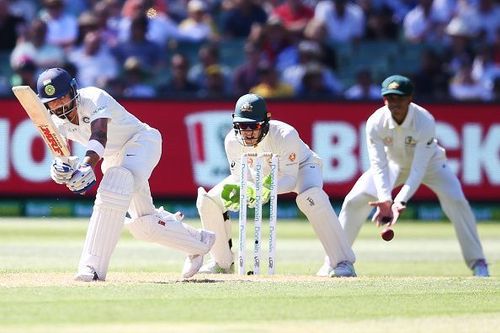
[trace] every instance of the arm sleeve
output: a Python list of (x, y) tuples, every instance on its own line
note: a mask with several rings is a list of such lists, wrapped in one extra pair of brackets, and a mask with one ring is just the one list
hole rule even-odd
[(392, 191), (389, 175), (388, 159), (384, 148), (384, 144), (375, 124), (370, 118), (367, 122), (366, 127), (366, 136), (369, 159), (371, 168), (372, 168), (377, 195), (379, 201), (392, 201), (391, 191)]
[(395, 199), (395, 201), (403, 202), (407, 202), (417, 190), (421, 183), (426, 171), (429, 162), (435, 151), (437, 143), (435, 136), (435, 121), (430, 121), (422, 127), (418, 137), (410, 172), (408, 177)]

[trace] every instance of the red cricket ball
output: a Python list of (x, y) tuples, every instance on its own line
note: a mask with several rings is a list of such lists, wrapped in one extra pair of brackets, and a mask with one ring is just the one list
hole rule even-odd
[(387, 241), (391, 241), (393, 239), (394, 235), (394, 231), (392, 229), (388, 228), (385, 228), (380, 234), (383, 240)]

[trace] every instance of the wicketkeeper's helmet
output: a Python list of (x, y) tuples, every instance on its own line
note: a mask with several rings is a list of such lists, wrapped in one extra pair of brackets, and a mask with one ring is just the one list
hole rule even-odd
[(255, 125), (255, 128), (261, 128), (261, 132), (257, 142), (260, 142), (268, 132), (269, 128), (270, 114), (268, 111), (265, 101), (261, 96), (254, 94), (247, 94), (240, 97), (236, 103), (233, 115), (233, 128), (238, 136), (240, 133), (240, 124), (251, 125)]

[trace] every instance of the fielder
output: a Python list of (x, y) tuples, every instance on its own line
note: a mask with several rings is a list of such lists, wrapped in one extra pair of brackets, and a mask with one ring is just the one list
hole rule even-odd
[(204, 230), (197, 230), (181, 222), (183, 214), (172, 214), (154, 206), (148, 182), (152, 172), (160, 159), (162, 148), (162, 139), (159, 131), (140, 121), (126, 110), (106, 92), (96, 87), (77, 89), (76, 81), (65, 70), (58, 68), (51, 68), (40, 74), (37, 83), (38, 96), (50, 112), (59, 131), (67, 139), (75, 141), (87, 147), (86, 153), (80, 162), (75, 155), (68, 158), (56, 158), (51, 168), (51, 177), (57, 184), (65, 184), (72, 192), (81, 194), (90, 189), (97, 181), (93, 170), (99, 160), (103, 159), (101, 167), (103, 174), (97, 194), (75, 280), (88, 281), (105, 280), (111, 256), (120, 236), (127, 212), (130, 217), (125, 225), (135, 238), (184, 251), (188, 254), (181, 274), (185, 279), (193, 276), (203, 264), (203, 255), (207, 253), (215, 241), (215, 234)]
[[(413, 84), (407, 77), (394, 75), (383, 80), (381, 92), (385, 106), (378, 109), (370, 116), (366, 124), (366, 135), (370, 164), (370, 168), (360, 177), (344, 200), (339, 219), (348, 237), (348, 241), (352, 244), (373, 207), (377, 207), (373, 219), (379, 225), (386, 223), (391, 225), (396, 222), (400, 214), (406, 208), (406, 204), (422, 183), (431, 189), (437, 195), (443, 210), (453, 224), (467, 265), (475, 276), (488, 277), (489, 273), (476, 227), (476, 221), (469, 204), (464, 195), (459, 181), (447, 165), (445, 150), (437, 144), (435, 136), (435, 121), (432, 115), (424, 108), (412, 102), (413, 94)], [(403, 185), (393, 200), (391, 194), (392, 190), (399, 185)]]
[[(233, 130), (225, 137), (225, 147), (231, 174), (207, 193), (202, 187), (198, 191), (197, 207), (204, 228), (213, 231), (217, 237), (211, 251), (212, 261), (202, 267), (198, 273), (233, 273), (234, 269), (231, 247), (231, 231), (227, 211), (239, 211), (239, 177), (241, 157), (244, 153), (258, 153), (267, 152), (279, 155), (279, 166), (277, 186), (279, 194), (293, 192), (297, 194), (296, 201), (299, 208), (308, 219), (321, 242), (326, 253), (325, 263), (316, 275), (338, 277), (356, 277), (354, 268), (355, 256), (347, 241), (327, 195), (323, 190), (322, 161), (300, 138), (296, 130), (286, 123), (270, 119), (271, 115), (263, 98), (254, 94), (246, 94), (238, 99), (233, 116)], [(269, 182), (263, 181), (263, 203), (269, 201), (270, 195)], [(255, 179), (254, 170), (249, 167), (249, 185)], [(255, 193), (249, 193), (249, 208), (254, 204)], [(266, 162), (262, 174), (269, 175), (270, 165)]]

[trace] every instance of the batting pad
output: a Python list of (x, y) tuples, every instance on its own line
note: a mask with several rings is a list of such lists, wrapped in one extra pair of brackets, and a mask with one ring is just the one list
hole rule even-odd
[(198, 195), (196, 204), (202, 224), (204, 229), (215, 233), (216, 239), (214, 244), (210, 252), (213, 259), (219, 266), (225, 269), (229, 269), (229, 268), (233, 262), (233, 255), (229, 247), (228, 242), (231, 235), (227, 236), (227, 232), (230, 232), (230, 226), (226, 226), (230, 221), (225, 222), (221, 208), (210, 198), (205, 190), (201, 186), (198, 190)]
[(93, 267), (100, 280), (105, 280), (111, 256), (120, 236), (125, 216), (130, 203), (133, 190), (134, 179), (132, 173), (127, 169), (120, 167), (112, 167), (106, 171), (100, 184), (97, 194), (92, 215), (90, 219), (85, 242), (79, 265), (79, 270), (83, 270), (87, 266)]
[(166, 216), (161, 217), (156, 214), (154, 215), (148, 215), (132, 220), (126, 222), (126, 227), (129, 231), (136, 239), (159, 244), (163, 246), (170, 247), (185, 252), (190, 255), (206, 254), (209, 250), (209, 246), (201, 241), (201, 235), (199, 231), (188, 225), (178, 220), (173, 213), (170, 218)]
[(321, 242), (330, 261), (334, 268), (337, 264), (343, 261), (348, 261), (354, 264), (355, 256), (347, 240), (343, 230), (333, 209), (326, 193), (320, 187), (313, 187), (300, 194), (296, 198), (296, 202), (299, 208), (305, 215), (311, 224), (317, 236)]

